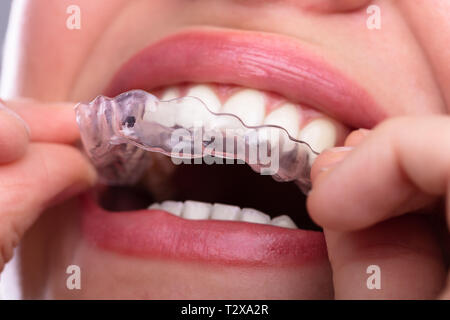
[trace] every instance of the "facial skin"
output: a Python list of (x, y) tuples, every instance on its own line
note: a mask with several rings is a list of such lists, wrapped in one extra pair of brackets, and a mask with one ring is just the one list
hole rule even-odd
[[(72, 0), (26, 1), (16, 0), (13, 6), (3, 64), (0, 97), (7, 99), (25, 97), (44, 102), (88, 101), (103, 91), (118, 68), (132, 56), (151, 43), (175, 32), (190, 28), (222, 28), (276, 33), (296, 39), (301, 45), (339, 70), (367, 91), (388, 116), (438, 114), (448, 113), (450, 106), (450, 70), (447, 66), (450, 53), (450, 3), (445, 0), (390, 1), (338, 0), (305, 1), (299, 0), (264, 1), (146, 0), (138, 1), (112, 0), (104, 1)], [(333, 285), (328, 262), (294, 268), (218, 266), (161, 259), (138, 259), (103, 251), (87, 243), (80, 234), (79, 206), (74, 199), (43, 214), (22, 240), (16, 256), (2, 275), (2, 282), (12, 296), (28, 298), (218, 298), (270, 298), (293, 299), (333, 297)], [(66, 267), (73, 264), (80, 265), (84, 276), (81, 291), (68, 291), (65, 287)], [(381, 8), (382, 30), (369, 30), (366, 26), (366, 7), (375, 3)], [(76, 3), (81, 9), (81, 30), (66, 29), (66, 7)], [(417, 227), (417, 223), (411, 221), (411, 228)], [(427, 291), (422, 297), (429, 298)]]

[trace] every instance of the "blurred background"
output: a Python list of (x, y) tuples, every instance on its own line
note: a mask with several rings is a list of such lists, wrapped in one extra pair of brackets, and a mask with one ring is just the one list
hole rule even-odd
[[(4, 38), (8, 21), (8, 18), (11, 4), (12, 0), (0, 0), (0, 59), (1, 57), (3, 52), (3, 48)], [(0, 67), (1, 69), (1, 65), (0, 63)]]
[(10, 7), (12, 0), (0, 0), (0, 42), (3, 46), (4, 35), (6, 30), (8, 19), (10, 8)]

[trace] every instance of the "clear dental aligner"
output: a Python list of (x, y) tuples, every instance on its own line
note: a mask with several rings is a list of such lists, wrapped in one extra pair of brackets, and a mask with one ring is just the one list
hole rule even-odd
[(112, 185), (123, 185), (136, 183), (150, 164), (153, 152), (159, 152), (171, 157), (175, 164), (203, 161), (207, 163), (229, 163), (231, 159), (247, 163), (253, 170), (262, 174), (270, 175), (278, 181), (296, 181), (305, 193), (311, 188), (310, 173), (312, 159), (318, 154), (305, 142), (292, 138), (285, 129), (274, 125), (248, 126), (238, 117), (232, 114), (212, 112), (199, 98), (188, 96), (166, 101), (162, 101), (153, 95), (141, 90), (133, 90), (121, 94), (114, 98), (99, 96), (87, 104), (81, 103), (76, 106), (76, 115), (86, 153), (96, 167), (103, 182)]

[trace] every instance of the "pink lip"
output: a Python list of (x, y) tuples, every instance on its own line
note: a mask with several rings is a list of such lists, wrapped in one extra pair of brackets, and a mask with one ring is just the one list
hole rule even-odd
[[(295, 101), (321, 110), (350, 126), (370, 128), (385, 117), (383, 110), (379, 108), (365, 91), (320, 59), (309, 54), (298, 43), (289, 38), (253, 32), (191, 30), (173, 35), (149, 46), (134, 56), (120, 68), (105, 91), (106, 95), (113, 96), (131, 89), (151, 90), (162, 86), (185, 82), (212, 82), (238, 85), (275, 92)], [(309, 231), (278, 228), (270, 226), (237, 222), (185, 220), (162, 211), (150, 210), (115, 213), (104, 211), (89, 196), (85, 196), (83, 202), (83, 228), (85, 236), (97, 246), (129, 255), (152, 258), (157, 257), (214, 262), (237, 265), (294, 265), (327, 260), (326, 244), (322, 233)]]
[(101, 248), (118, 252), (122, 254), (147, 258), (166, 258), (180, 260), (205, 261), (209, 263), (215, 263), (231, 265), (272, 266), (285, 266), (327, 261), (327, 253), (325, 239), (321, 232), (288, 229), (256, 224), (237, 222), (205, 220), (186, 220), (158, 210), (144, 210), (129, 212), (108, 212), (99, 207), (91, 196), (86, 194), (81, 198), (82, 208), (82, 223), (83, 233), (91, 243)]
[(349, 126), (370, 128), (386, 117), (385, 112), (377, 106), (367, 92), (319, 58), (308, 53), (297, 41), (277, 35), (245, 31), (193, 30), (175, 34), (147, 47), (133, 57), (121, 67), (104, 93), (111, 96), (133, 89), (151, 90), (162, 86), (185, 82), (212, 82), (238, 85), (276, 92), (294, 101), (319, 109)]

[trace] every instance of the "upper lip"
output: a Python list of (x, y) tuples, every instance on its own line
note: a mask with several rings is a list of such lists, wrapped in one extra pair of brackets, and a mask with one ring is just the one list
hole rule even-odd
[(258, 32), (215, 29), (197, 29), (178, 32), (150, 45), (139, 52), (121, 66), (106, 89), (104, 94), (112, 96), (131, 89), (141, 89), (149, 91), (156, 88), (183, 82), (211, 82), (232, 84), (275, 92), (293, 101), (318, 109), (351, 127), (358, 128), (370, 128), (386, 117), (385, 113), (365, 90), (322, 59), (307, 52), (297, 40), (283, 36)]

